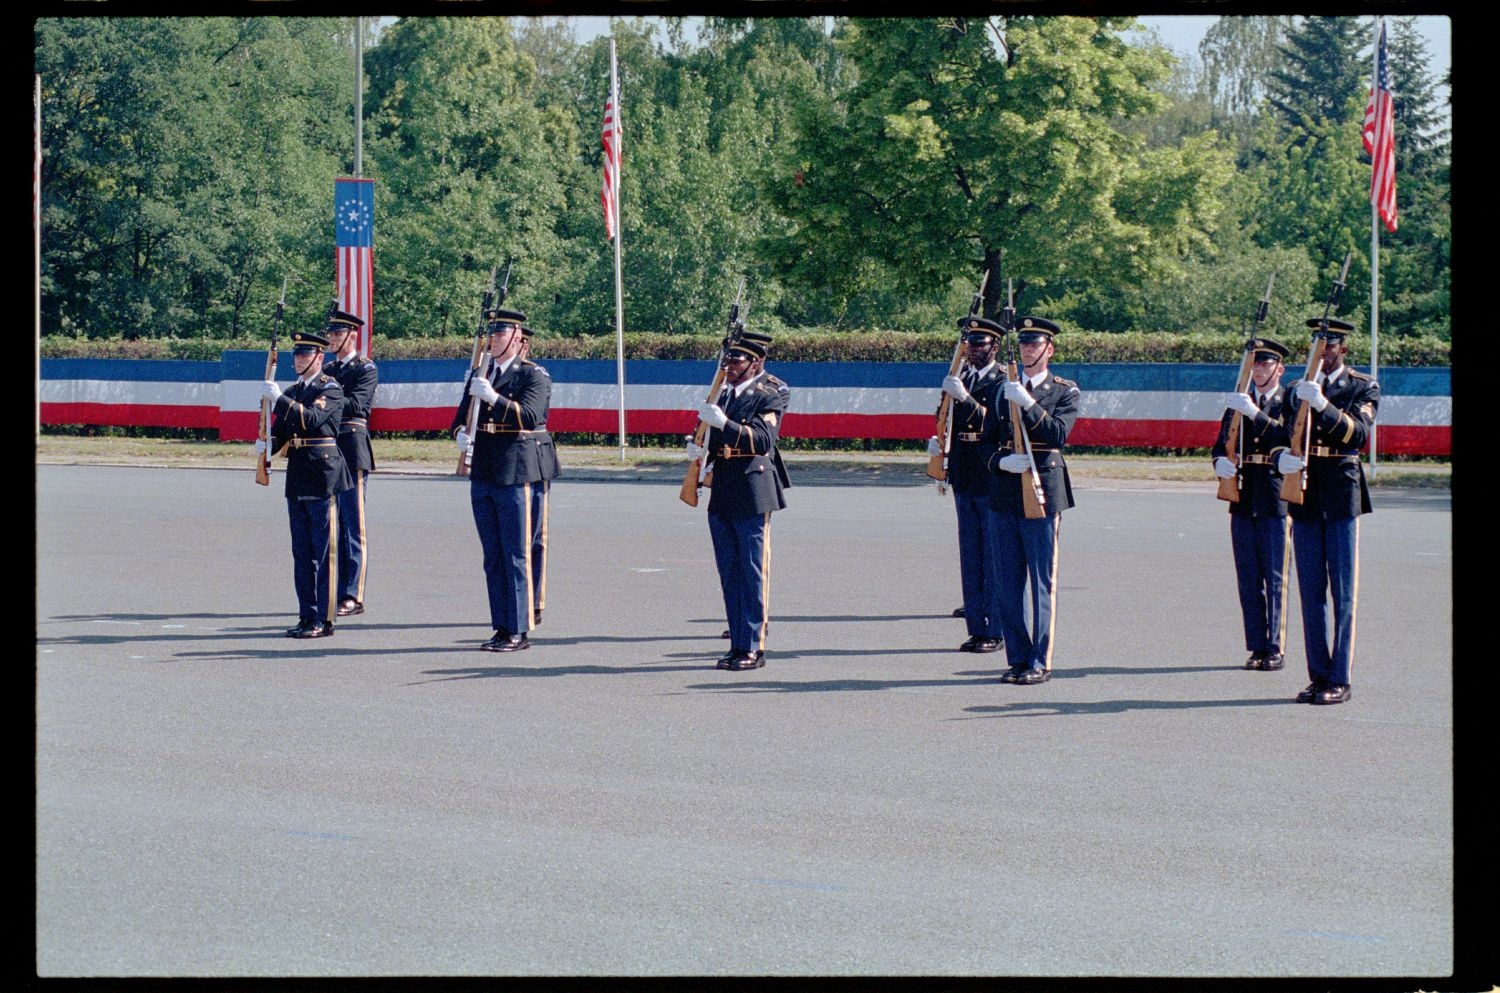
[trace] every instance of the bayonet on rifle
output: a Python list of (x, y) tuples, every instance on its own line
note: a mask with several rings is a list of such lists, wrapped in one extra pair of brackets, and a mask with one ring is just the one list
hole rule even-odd
[[(1299, 472), (1284, 477), (1280, 496), (1285, 502), (1303, 504), (1307, 481), (1306, 455), (1311, 447), (1312, 421), (1310, 406), (1306, 401), (1299, 403), (1294, 424), (1291, 431), (1290, 453), (1304, 461)], [(1318, 383), (1322, 381), (1322, 362), (1329, 317), (1337, 305), (1345, 286), (1353, 252), (1347, 252), (1339, 276), (1331, 289), (1319, 326), (1319, 331), (1314, 336), (1310, 349), (1307, 368), (1302, 379)]]
[[(724, 355), (726, 348), (743, 329), (741, 310), (746, 281), (742, 277), (734, 303), (731, 305), (726, 332), (716, 363), (716, 372), (704, 403), (715, 403), (725, 378)], [(679, 492), (679, 500), (694, 508), (698, 505), (698, 488), (706, 483), (702, 478), (704, 463), (702, 459), (692, 459), (689, 465)], [(707, 434), (708, 425), (699, 417), (692, 440), (694, 444), (701, 447)]]
[[(1228, 502), (1237, 503), (1243, 484), (1243, 478), (1237, 469), (1243, 464), (1245, 439), (1242, 424), (1243, 415), (1237, 411), (1232, 414), (1229, 430), (1226, 439), (1226, 454), (1237, 470), (1233, 477), (1219, 479), (1217, 497)], [(1274, 271), (1270, 276), (1264, 296), (1258, 304), (1237, 378), (1236, 393), (1247, 393), (1254, 366), (1255, 342), (1267, 318), (1270, 299), (1275, 277)]]
[[(1012, 428), (1012, 453), (1025, 453), (1030, 464), (1028, 469), (1023, 473), (1021, 482), (1024, 516), (1031, 519), (1046, 517), (1045, 494), (1042, 488), (1029, 436), (1022, 420), (1019, 405), (1012, 400), (1008, 406)], [(1015, 313), (1012, 282), (1007, 280), (1007, 303), (1004, 309), (1004, 329), (1008, 333), (1014, 329)], [(1018, 353), (1017, 336), (1012, 336), (1009, 342), (1008, 376), (1012, 382), (1018, 382)]]
[[(461, 404), (467, 397), (468, 407), (465, 420), (465, 432), (469, 442), (458, 458), (456, 475), (467, 476), (471, 467), (477, 423), (480, 407), (478, 398), (468, 395), (467, 390), (477, 375), (488, 375), (489, 357), (489, 314), (496, 305), (496, 276), (498, 269), (498, 262), (491, 270), (488, 283), (482, 297), (481, 312), (468, 375), (464, 382), (464, 393), (461, 397)], [(512, 263), (508, 262), (504, 285), (507, 289)], [(506, 291), (503, 287), (498, 298), (503, 302)]]
[[(945, 494), (948, 474), (948, 457), (951, 450), (952, 420), (952, 398), (945, 391), (940, 394), (939, 404), (936, 413), (936, 425), (935, 434), (941, 441), (941, 452), (937, 455), (930, 456), (926, 472), (929, 477), (937, 481), (937, 490), (940, 495)], [(951, 377), (959, 375), (964, 363), (964, 349), (967, 330), (965, 320), (960, 320), (958, 338), (947, 375)], [(983, 274), (977, 291), (972, 297), (969, 317), (978, 316), (982, 307), (984, 292), (990, 272), (987, 268)]]
[[(258, 456), (256, 474), (256, 484), (269, 485), (270, 473), (270, 419), (272, 402), (264, 397), (261, 402), (261, 409), (258, 432), (258, 439), (262, 444), (262, 449)], [(268, 351), (264, 379), (273, 381), (278, 358), (278, 346), (279, 332), (283, 318), (286, 298), (287, 276), (284, 275), (281, 291), (274, 313), (271, 343)]]

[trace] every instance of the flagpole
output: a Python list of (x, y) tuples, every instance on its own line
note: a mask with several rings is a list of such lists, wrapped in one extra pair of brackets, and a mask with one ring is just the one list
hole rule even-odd
[(40, 73), (34, 75), (34, 163), (33, 186), (34, 254), (35, 373), (38, 387), (36, 404), (34, 408), (35, 422), (35, 436), (39, 441), (40, 431), (40, 404), (41, 400), (40, 355), (41, 319), (41, 180), (42, 158), (41, 133), (41, 90)]
[[(614, 259), (616, 326), (618, 417), (620, 456), (622, 463), (626, 457), (625, 374), (623, 338), (622, 249), (620, 169), (615, 172), (613, 205), (614, 221)], [(621, 161), (621, 111), (619, 95), (615, 42), (612, 36), (610, 40), (611, 86), (611, 100), (614, 118), (614, 156), (617, 163)]]
[[(1379, 270), (1380, 221), (1378, 207), (1374, 194), (1374, 172), (1378, 167), (1372, 152), (1371, 241), (1371, 301), (1370, 324), (1371, 350), (1370, 376), (1378, 382)], [(1380, 82), (1379, 69), (1381, 30), (1381, 18), (1377, 16), (1375, 20), (1375, 42), (1372, 53), (1373, 61), (1371, 90), (1372, 100), (1376, 97)], [(1370, 473), (1372, 480), (1378, 473), (1377, 425), (1372, 421), (1370, 429)]]

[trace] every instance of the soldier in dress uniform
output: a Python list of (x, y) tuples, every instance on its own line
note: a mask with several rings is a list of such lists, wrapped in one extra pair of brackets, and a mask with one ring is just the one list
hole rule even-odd
[[(293, 332), (293, 365), (298, 378), (284, 393), (272, 379), (262, 383), (262, 396), (274, 402), (270, 451), (287, 455), (285, 495), (289, 513), (295, 585), (299, 606), (299, 623), (285, 634), (295, 638), (322, 638), (335, 633), (330, 608), (334, 601), (335, 555), (337, 537), (337, 494), (353, 485), (337, 441), (343, 408), (343, 392), (337, 380), (322, 372), (322, 356), (330, 341), (323, 335), (312, 332)], [(263, 450), (264, 442), (256, 441), (257, 454)]]
[(777, 469), (777, 438), (789, 397), (767, 380), (762, 367), (770, 343), (767, 335), (732, 334), (723, 352), (724, 387), (716, 403), (703, 404), (699, 416), (710, 428), (705, 449), (688, 441), (688, 458), (704, 458), (713, 475), (707, 515), (730, 633), (731, 648), (717, 663), (719, 668), (739, 671), (762, 667), (765, 663), (764, 647), (770, 582), (770, 514), (785, 507), (782, 476)]
[(337, 617), (364, 613), (364, 596), (368, 563), (366, 504), (367, 477), (375, 468), (368, 423), (378, 382), (378, 373), (375, 363), (360, 353), (360, 331), (364, 322), (360, 317), (334, 309), (329, 315), (325, 331), (333, 358), (323, 366), (323, 373), (337, 379), (343, 391), (344, 405), (338, 436), (338, 445), (354, 484), (337, 495), (340, 528), (338, 546)]
[[(561, 474), (560, 461), (556, 454), (555, 445), (549, 445), (551, 457), (542, 459), (542, 480), (532, 488), (532, 542), (531, 561), (535, 602), (533, 612), (533, 627), (539, 626), (542, 620), (546, 597), (549, 500), (551, 480)], [(530, 326), (522, 326), (523, 346), (520, 358), (525, 361), (531, 361), (531, 349), (534, 331)]]
[[(1253, 352), (1252, 383), (1249, 393), (1229, 393), (1225, 398), (1226, 409), (1212, 453), (1217, 477), (1238, 480), (1239, 501), (1229, 503), (1232, 546), (1247, 650), (1251, 652), (1244, 668), (1276, 671), (1284, 667), (1285, 611), (1289, 585), (1287, 581), (1289, 522), (1286, 502), (1279, 498), (1283, 478), (1275, 463), (1288, 442), (1286, 391), (1279, 385), (1288, 348), (1269, 338), (1251, 338), (1244, 348)], [(1239, 449), (1233, 454), (1226, 447), (1234, 414), (1242, 415)], [(1230, 454), (1239, 455), (1238, 467), (1230, 460)]]
[[(1286, 451), (1278, 457), (1278, 468), (1287, 476), (1307, 468), (1303, 503), (1291, 503), (1292, 535), (1310, 683), (1295, 699), (1316, 704), (1338, 704), (1350, 699), (1358, 583), (1358, 517), (1373, 510), (1359, 454), (1368, 443), (1378, 410), (1380, 388), (1374, 378), (1344, 366), (1350, 323), (1317, 317), (1307, 323), (1326, 343), (1319, 372), (1310, 380), (1300, 380), (1287, 387), (1291, 396), (1310, 407), (1311, 444), (1301, 459)], [(1332, 641), (1330, 645), (1327, 618), (1331, 598), (1333, 619)]]
[[(959, 645), (959, 651), (982, 653), (996, 652), (1003, 643), (996, 577), (989, 556), (991, 521), (995, 514), (990, 499), (995, 480), (987, 464), (997, 448), (996, 419), (1004, 402), (1000, 395), (1007, 377), (998, 359), (998, 345), (1005, 332), (999, 324), (983, 317), (967, 316), (958, 320), (959, 328), (965, 332), (966, 368), (961, 375), (945, 377), (942, 390), (952, 398), (951, 439), (947, 470), (957, 512), (960, 574), (968, 639)], [(928, 456), (942, 455), (942, 440), (933, 435), (928, 442)]]
[[(471, 505), (482, 548), (493, 636), (480, 646), (485, 651), (510, 652), (530, 648), (528, 633), (535, 625), (538, 606), (532, 560), (536, 532), (533, 523), (536, 489), (558, 474), (556, 452), (546, 426), (552, 383), (545, 369), (522, 357), (524, 313), (495, 308), (487, 313), (492, 363), (487, 375), (472, 375), (464, 394), (481, 400), (470, 472)], [(471, 444), (465, 428), (468, 403), (460, 402), (450, 428), (461, 452)]]
[[(1058, 545), (1061, 511), (1074, 506), (1070, 480), (1062, 451), (1079, 412), (1080, 392), (1076, 384), (1053, 375), (1048, 369), (1060, 328), (1054, 322), (1038, 317), (1021, 317), (1015, 325), (1021, 366), (1017, 381), (1007, 381), (994, 431), (998, 446), (988, 465), (996, 478), (990, 504), (996, 512), (991, 531), (990, 558), (997, 578), (999, 610), (1009, 668), (1000, 681), (1028, 685), (1048, 681), (1051, 675), (1056, 606)], [(1022, 491), (1033, 458), (1045, 500), (1045, 517), (1026, 518)], [(1012, 447), (1011, 403), (1016, 403), (1033, 456)], [(1027, 624), (1025, 590), (1030, 585), (1030, 629)]]

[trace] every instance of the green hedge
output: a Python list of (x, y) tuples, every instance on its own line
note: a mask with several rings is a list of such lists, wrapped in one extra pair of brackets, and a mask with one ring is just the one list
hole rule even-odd
[[(1244, 340), (1237, 334), (1153, 332), (1066, 332), (1059, 336), (1056, 361), (1077, 363), (1144, 362), (1236, 363)], [(908, 332), (886, 331), (841, 332), (812, 330), (780, 335), (772, 347), (771, 361), (897, 361), (946, 362), (951, 358), (955, 340), (952, 332)], [(223, 350), (262, 350), (268, 345), (266, 339), (85, 339), (50, 335), (41, 340), (42, 358), (109, 358), (217, 360)], [(721, 344), (718, 336), (628, 332), (624, 342), (626, 358), (712, 359)], [(1433, 336), (1391, 337), (1382, 342), (1382, 366), (1450, 366), (1450, 343)], [(451, 336), (444, 338), (376, 340), (376, 358), (469, 358), (474, 338)], [(613, 359), (617, 351), (613, 335), (536, 339), (533, 346), (536, 359)], [(1364, 365), (1369, 361), (1369, 337), (1357, 334), (1349, 337), (1353, 364)], [(1303, 344), (1287, 342), (1294, 347), (1287, 366), (1294, 370), (1302, 365)]]

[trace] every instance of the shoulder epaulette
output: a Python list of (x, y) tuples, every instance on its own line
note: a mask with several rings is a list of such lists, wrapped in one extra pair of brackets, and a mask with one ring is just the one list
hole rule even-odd
[(1351, 368), (1348, 371), (1352, 378), (1369, 381), (1373, 381), (1374, 377), (1370, 375)]
[(1058, 376), (1054, 375), (1054, 380), (1059, 386), (1077, 388), (1077, 384), (1074, 382)]

